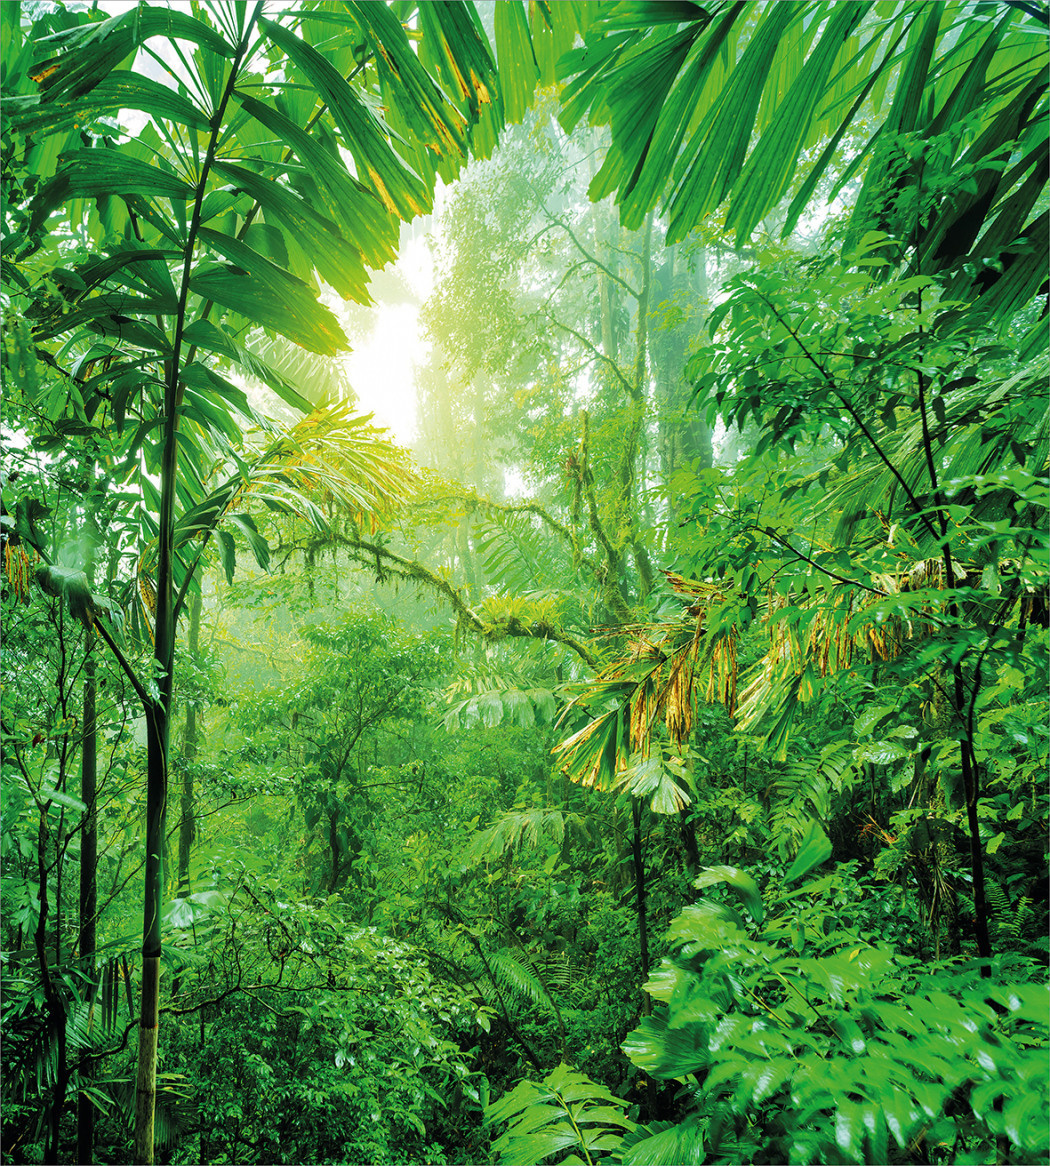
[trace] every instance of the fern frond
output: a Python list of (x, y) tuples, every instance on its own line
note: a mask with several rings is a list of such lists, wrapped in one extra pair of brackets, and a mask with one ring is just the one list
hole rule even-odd
[(999, 884), (990, 880), (986, 885), (986, 896), (989, 904), (996, 936), (999, 940), (1015, 945), (1022, 941), (1024, 928), (1031, 911), (1032, 902), (1029, 896), (1022, 896), (1015, 905), (1011, 904), (1003, 888)]
[(547, 539), (537, 536), (545, 530), (542, 522), (534, 516), (518, 513), (510, 513), (492, 509), (475, 523), (476, 547), (488, 580), (503, 589), (519, 593), (549, 586), (550, 581), (565, 573), (563, 547), (554, 548)]
[(851, 742), (836, 742), (816, 757), (811, 755), (789, 762), (783, 775), (774, 782), (775, 803), (771, 811), (771, 826), (775, 834), (787, 834), (798, 840), (810, 819), (815, 818), (826, 823), (833, 815), (833, 798), (851, 788), (860, 771), (854, 760)]
[(549, 1003), (549, 994), (544, 984), (526, 958), (511, 948), (499, 948), (486, 952), (487, 972), (496, 987), (534, 1004), (545, 1005)]
[(520, 847), (536, 847), (546, 838), (558, 846), (562, 844), (567, 828), (582, 831), (585, 825), (580, 815), (561, 810), (534, 809), (525, 811), (507, 811), (492, 826), (475, 836), (468, 847), (465, 856), (467, 863), (490, 862), (500, 858)]
[(485, 1123), (490, 1126), (508, 1123), (505, 1132), (490, 1146), (499, 1162), (508, 1166), (528, 1166), (569, 1150), (575, 1151), (565, 1162), (595, 1162), (619, 1147), (625, 1136), (635, 1129), (635, 1123), (625, 1116), (627, 1103), (563, 1062), (540, 1082), (523, 1081), (498, 1102), (486, 1107)]

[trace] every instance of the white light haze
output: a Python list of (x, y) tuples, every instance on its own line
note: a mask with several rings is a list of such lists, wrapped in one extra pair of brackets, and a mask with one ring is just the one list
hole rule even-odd
[(395, 268), (413, 293), (416, 302), (378, 303), (371, 313), (371, 330), (367, 336), (353, 342), (353, 352), (343, 361), (349, 384), (357, 395), (361, 412), (374, 414), (374, 424), (391, 430), (399, 445), (410, 445), (417, 435), (417, 402), (415, 378), (416, 368), (425, 364), (430, 346), (422, 337), (418, 306), (429, 297), (433, 288), (433, 259), (427, 235), (423, 232), (412, 235), (405, 231)]

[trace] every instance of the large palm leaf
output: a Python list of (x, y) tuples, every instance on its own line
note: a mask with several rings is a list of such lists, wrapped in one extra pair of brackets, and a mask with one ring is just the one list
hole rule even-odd
[[(669, 217), (668, 243), (679, 241), (720, 207), (741, 241), (781, 205), (777, 224), (786, 236), (821, 190), (834, 195), (853, 177), (862, 180), (853, 219), (859, 230), (874, 222), (917, 245), (922, 270), (955, 272), (958, 295), (975, 285), (1000, 312), (1023, 304), (1043, 282), (1048, 220), (1038, 203), (1047, 164), (1047, 17), (1042, 5), (907, 1), (885, 4), (820, 0), (767, 4), (748, 0), (592, 4), (581, 27), (577, 5), (551, 5), (548, 13), (555, 39), (582, 33), (585, 41), (559, 59), (566, 129), (585, 118), (611, 126), (612, 146), (590, 189), (594, 199), (614, 194), (625, 226), (637, 228), (661, 201)], [(496, 44), (509, 110), (523, 108), (536, 70), (513, 64), (528, 28), (516, 2), (503, 4)], [(951, 187), (923, 190), (924, 207), (900, 193), (923, 187), (923, 147), (958, 168)], [(544, 25), (534, 21), (532, 44), (539, 45)]]

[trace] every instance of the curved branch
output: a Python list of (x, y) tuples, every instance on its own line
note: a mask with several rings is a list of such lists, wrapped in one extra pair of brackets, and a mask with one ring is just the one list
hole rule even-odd
[(552, 530), (567, 542), (571, 549), (575, 550), (575, 541), (572, 531), (557, 520), (541, 505), (533, 501), (521, 503), (501, 503), (474, 493), (468, 494), (448, 494), (426, 500), (426, 504), (435, 504), (446, 501), (460, 502), (506, 514), (527, 513), (536, 515)]
[(545, 314), (548, 320), (556, 327), (574, 336), (595, 359), (599, 360), (609, 367), (613, 374), (630, 397), (635, 398), (635, 388), (613, 359), (607, 356), (602, 352), (590, 341), (578, 331), (560, 321), (548, 311)]
[(513, 615), (501, 622), (487, 621), (464, 600), (459, 590), (447, 580), (417, 561), (408, 559), (378, 544), (361, 539), (339, 535), (332, 540), (344, 547), (357, 562), (375, 569), (380, 576), (387, 571), (403, 579), (429, 586), (444, 596), (458, 616), (484, 639), (498, 639), (504, 636), (537, 639), (559, 643), (573, 651), (591, 669), (597, 669), (597, 661), (585, 645), (562, 629), (545, 622), (526, 624)]
[(551, 212), (544, 206), (541, 210), (551, 224), (559, 226), (565, 231), (579, 252), (584, 256), (586, 261), (596, 267), (611, 279), (622, 287), (636, 300), (642, 299), (642, 293), (635, 289), (622, 278), (605, 265), (583, 246), (570, 226), (563, 220)]

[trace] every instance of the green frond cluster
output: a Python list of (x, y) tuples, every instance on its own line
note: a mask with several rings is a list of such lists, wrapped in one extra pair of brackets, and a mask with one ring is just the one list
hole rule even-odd
[(502, 1166), (529, 1166), (557, 1154), (563, 1166), (594, 1165), (619, 1146), (624, 1134), (634, 1129), (634, 1123), (625, 1116), (626, 1104), (607, 1089), (563, 1063), (538, 1083), (525, 1080), (499, 1101), (486, 1108), (485, 1118), (487, 1125), (497, 1127), (506, 1122), (508, 1127), (491, 1145)]

